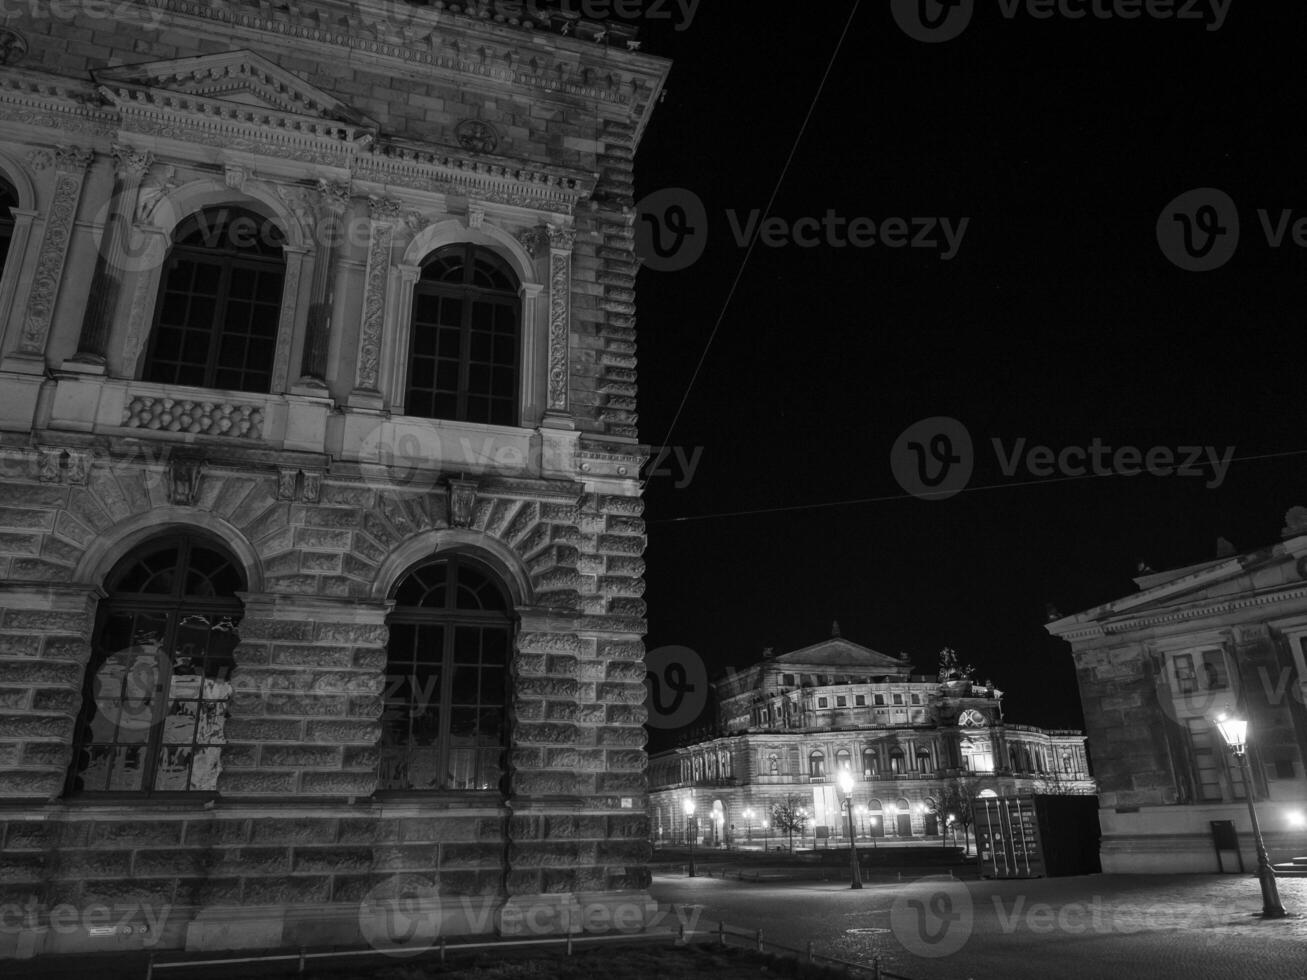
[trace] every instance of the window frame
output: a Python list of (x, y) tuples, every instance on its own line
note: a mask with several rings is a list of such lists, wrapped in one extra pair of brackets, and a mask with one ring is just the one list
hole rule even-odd
[[(386, 619), (387, 625), (439, 628), (442, 632), (440, 675), (438, 751), (435, 768), (450, 778), (451, 743), (450, 730), (455, 666), (469, 666), (458, 662), (454, 633), (460, 627), (503, 628), (505, 660), (503, 667), (506, 678), (519, 625), (509, 585), (494, 568), (474, 555), (454, 551), (437, 553), (410, 566), (397, 579), (389, 595), (396, 604)], [(444, 586), (448, 600), (455, 600), (459, 586), (458, 571), (472, 570), (495, 589), (504, 609), (494, 611), (459, 609), (456, 603), (437, 609), (398, 605), (397, 595), (413, 575), (440, 564), (447, 564)], [(483, 789), (442, 785), (428, 788), (382, 785), (382, 770), (385, 764), (385, 750), (393, 747), (379, 743), (378, 782), (374, 797), (380, 799), (449, 797), (459, 794), (498, 800), (506, 799), (510, 792), (508, 758), (511, 747), (509, 708), (512, 696), (511, 684), (504, 683), (501, 723), (498, 770), (500, 775), (495, 786)], [(387, 688), (393, 683), (394, 669), (391, 644), (395, 639), (393, 629), (386, 647), (386, 670)], [(383, 720), (390, 705), (383, 702)], [(485, 706), (478, 702), (477, 711), (485, 710)]]
[[(468, 425), (519, 428), (524, 425), (524, 381), (533, 367), (528, 362), (528, 325), (522, 278), (509, 261), (492, 248), (474, 241), (460, 241), (442, 245), (425, 255), (419, 265), (410, 292), (403, 349), (400, 353), (401, 376), (398, 380), (398, 396), (403, 415), (408, 418)], [(458, 403), (455, 416), (414, 413), (414, 368), (420, 333), (417, 320), (420, 301), (424, 294), (443, 299), (457, 299), (461, 305), (459, 329), (458, 386), (454, 393)], [(514, 322), (514, 345), (509, 420), (472, 419), (467, 416), (468, 378), (474, 362), (471, 357), (474, 311), (478, 304), (511, 308)], [(423, 278), (427, 269), (455, 252), (462, 252), (463, 279), (459, 282)], [(476, 285), (474, 281), (478, 259), (483, 259), (509, 279), (510, 287), (495, 289)], [(432, 385), (438, 384), (439, 358), (433, 356)], [(439, 330), (444, 325), (426, 324), (426, 328)], [(428, 392), (433, 398), (441, 392), (434, 387)], [(501, 396), (491, 394), (490, 400), (504, 400)]]
[[(160, 709), (169, 706), (175, 656), (176, 634), (186, 615), (234, 616), (233, 630), (238, 638), (231, 651), (233, 658), (246, 608), (237, 594), (249, 588), (244, 568), (228, 548), (206, 536), (193, 533), (173, 533), (147, 539), (119, 559), (104, 578), (107, 596), (98, 604), (92, 638), (92, 651), (85, 668), (82, 686), (83, 702), (77, 716), (71, 746), (71, 760), (66, 770), (62, 799), (71, 803), (96, 803), (123, 800), (158, 802), (172, 800), (205, 801), (221, 798), (218, 789), (153, 789), (159, 767), (159, 758), (166, 727)], [(100, 646), (111, 617), (124, 613), (161, 615), (167, 619), (165, 650), (167, 673), (156, 678), (150, 730), (143, 743), (145, 759), (141, 780), (143, 788), (136, 790), (89, 790), (75, 785), (85, 771), (80, 764), (83, 751), (95, 744), (120, 746), (119, 742), (98, 743), (89, 738), (97, 675), (109, 658), (121, 651), (105, 651)], [(240, 579), (240, 587), (229, 597), (192, 596), (184, 592), (192, 551), (198, 546), (225, 559)], [(141, 561), (175, 547), (179, 548), (174, 570), (182, 571), (172, 592), (166, 596), (150, 593), (118, 591), (116, 587)], [(234, 689), (225, 698), (224, 721), (230, 718), (229, 708)], [(193, 732), (190, 746), (197, 747)], [(224, 741), (212, 745), (227, 745), (224, 732)]]
[[(170, 236), (171, 241), (158, 275), (153, 312), (140, 370), (140, 380), (152, 384), (255, 395), (273, 395), (277, 387), (278, 367), (277, 360), (286, 303), (286, 291), (291, 281), (287, 233), (278, 220), (238, 203), (210, 204), (190, 214), (177, 224)], [(177, 380), (161, 380), (151, 376), (159, 344), (161, 323), (171, 276), (179, 264), (186, 260), (219, 268), (219, 280), (209, 320), (209, 344), (201, 383), (193, 384)], [(267, 340), (271, 345), (272, 359), (267, 369), (267, 388), (220, 387), (215, 383), (217, 372), (225, 369), (248, 373), (248, 368), (223, 368), (218, 354), (228, 331), (214, 327), (228, 325), (227, 308), (233, 301), (229, 286), (235, 270), (268, 274), (275, 267), (280, 271), (280, 285), (275, 302), (275, 326)], [(212, 248), (186, 244), (182, 241), (207, 220), (217, 220), (231, 212), (223, 227), (247, 217), (255, 219), (261, 232), (267, 226), (275, 228), (280, 240), (280, 256), (257, 255), (230, 247)], [(177, 328), (183, 338), (192, 331), (188, 328)], [(249, 296), (235, 302), (254, 302)], [(200, 294), (187, 293), (192, 300)], [(175, 374), (176, 365), (169, 365)]]

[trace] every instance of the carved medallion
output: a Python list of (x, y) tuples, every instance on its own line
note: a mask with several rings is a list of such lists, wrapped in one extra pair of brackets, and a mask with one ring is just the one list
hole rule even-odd
[(460, 145), (467, 151), (479, 153), (494, 153), (498, 144), (498, 137), (494, 129), (488, 124), (478, 120), (468, 119), (459, 123), (455, 129), (455, 136)]
[(13, 30), (5, 29), (0, 29), (0, 65), (13, 65), (25, 57), (28, 51), (28, 46), (24, 37)]

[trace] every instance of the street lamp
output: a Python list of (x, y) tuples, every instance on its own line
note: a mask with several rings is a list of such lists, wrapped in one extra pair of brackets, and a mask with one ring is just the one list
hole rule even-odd
[(859, 804), (856, 808), (859, 820), (859, 824), (862, 831), (862, 836), (866, 836), (866, 816), (867, 810), (864, 805)]
[(947, 815), (946, 826), (946, 838), (952, 837), (955, 841), (955, 835), (954, 824), (956, 819), (954, 814), (950, 813)]
[(851, 889), (862, 889), (862, 884), (856, 850), (856, 845), (853, 828), (853, 802), (852, 798), (853, 784), (853, 778), (851, 773), (846, 769), (840, 772), (838, 778), (839, 787), (846, 797), (842, 802), (842, 807), (847, 809), (850, 843)]
[(1263, 918), (1282, 918), (1287, 914), (1279, 898), (1275, 873), (1269, 862), (1262, 836), (1253, 799), (1253, 782), (1246, 751), (1246, 739), (1248, 724), (1246, 720), (1221, 714), (1215, 722), (1223, 738), (1241, 765), (1258, 860), (1257, 876), (1261, 887), (1263, 903)]
[(694, 856), (694, 834), (691, 829), (691, 823), (695, 810), (695, 804), (692, 798), (688, 797), (683, 801), (683, 807), (686, 818), (687, 835), (689, 838), (689, 860), (687, 877), (696, 877), (696, 870)]
[(891, 828), (897, 829), (895, 823), (897, 812), (897, 806), (890, 804), (885, 807), (885, 832), (887, 837), (890, 836), (890, 832)]
[(878, 834), (876, 833), (877, 823), (881, 818), (879, 814), (872, 813), (869, 817), (870, 831), (870, 835), (873, 845), (873, 850), (877, 850), (877, 838)]
[(743, 811), (743, 815), (746, 822), (746, 839), (748, 843), (751, 843), (751, 821), (754, 815), (754, 813), (751, 808), (747, 808)]
[(769, 820), (765, 817), (762, 821), (762, 827), (764, 831), (764, 853), (767, 853), (769, 842)]

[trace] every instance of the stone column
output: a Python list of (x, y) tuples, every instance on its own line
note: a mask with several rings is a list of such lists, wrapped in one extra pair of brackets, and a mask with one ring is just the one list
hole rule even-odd
[(380, 389), (380, 372), (387, 294), (390, 277), (390, 259), (395, 226), (400, 214), (400, 203), (394, 199), (370, 197), (370, 236), (365, 275), (363, 306), (358, 339), (358, 355), (354, 387), (348, 399), (348, 406), (380, 410), (384, 404), (384, 396)]
[(6, 359), (6, 369), (41, 375), (45, 369), (45, 352), (56, 303), (60, 294), (65, 264), (88, 167), (94, 155), (92, 151), (74, 147), (63, 147), (53, 151), (38, 151), (32, 163), (39, 171), (53, 166), (55, 176), (53, 196), (46, 216), (43, 236), (38, 254), (33, 282), (27, 299), (17, 351)]
[(123, 274), (127, 271), (127, 244), (136, 210), (140, 185), (152, 162), (152, 155), (147, 151), (138, 151), (129, 146), (117, 144), (112, 149), (115, 171), (114, 193), (110, 203), (93, 272), (90, 295), (84, 316), (77, 351), (65, 366), (71, 369), (92, 373), (103, 373), (109, 337), (119, 300)]
[(315, 393), (325, 388), (334, 306), (334, 290), (341, 233), (347, 226), (346, 214), (350, 204), (350, 187), (348, 182), (330, 182), (320, 179), (318, 188), (317, 255), (310, 291), (309, 309), (297, 388), (309, 389), (306, 393)]
[(542, 423), (545, 427), (574, 429), (574, 420), (570, 410), (569, 384), (571, 371), (569, 345), (571, 325), (571, 259), (575, 236), (574, 230), (548, 226), (546, 230), (549, 243), (549, 316), (547, 368), (546, 409)]
[(75, 723), (79, 715), (97, 605), (104, 593), (95, 586), (12, 583), (0, 593), (0, 798), (57, 799), (62, 793), (72, 761)]
[(245, 613), (241, 623), (222, 772), (218, 788), (224, 797), (284, 797), (288, 795), (364, 797), (375, 791), (388, 630), (384, 622), (392, 603), (269, 594), (244, 594)]

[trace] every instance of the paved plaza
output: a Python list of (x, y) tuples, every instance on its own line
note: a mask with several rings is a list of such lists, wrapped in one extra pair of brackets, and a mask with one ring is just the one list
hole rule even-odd
[(762, 930), (764, 938), (800, 948), (812, 940), (816, 952), (868, 966), (878, 956), (883, 968), (913, 980), (1028, 980), (1145, 977), (1149, 980), (1240, 978), (1299, 980), (1307, 974), (1307, 878), (1280, 879), (1279, 888), (1290, 918), (1263, 922), (1258, 882), (1249, 875), (1122, 876), (1106, 875), (1051, 879), (962, 881), (943, 876), (898, 880), (871, 879), (861, 891), (851, 889), (847, 880), (740, 880), (659, 874), (652, 889), (659, 902), (676, 904), (684, 918), (699, 915), (699, 928), (715, 929), (718, 919), (745, 930)]

